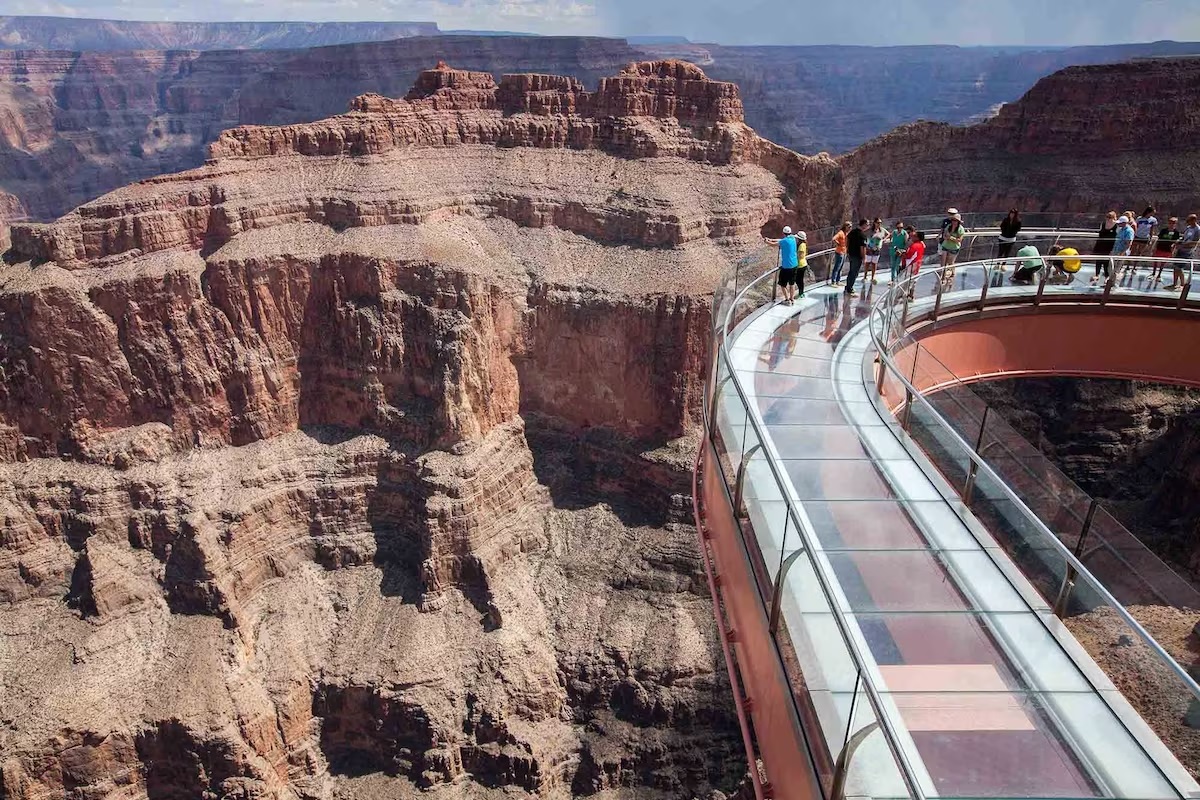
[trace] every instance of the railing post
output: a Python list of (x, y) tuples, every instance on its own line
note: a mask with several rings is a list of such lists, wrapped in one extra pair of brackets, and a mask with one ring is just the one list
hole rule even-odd
[(1040, 271), (1041, 275), (1040, 280), (1033, 304), (1036, 308), (1040, 304), (1044, 291), (1045, 286), (1047, 282), (1049, 266), (1043, 260), (1043, 267)]
[(742, 505), (744, 481), (746, 472), (746, 468), (750, 460), (756, 452), (762, 448), (762, 443), (760, 442), (743, 455), (740, 461), (735, 481), (734, 513), (736, 518), (742, 516)]
[(978, 309), (981, 313), (984, 309), (986, 300), (992, 278), (991, 265), (985, 263), (984, 268), (984, 278), (983, 285), (979, 302)]
[[(781, 615), (782, 591), (787, 575), (795, 561), (807, 551), (802, 547), (787, 557), (782, 563), (773, 587), (771, 607), (769, 615), (769, 632), (772, 636), (778, 631), (779, 619)], [(788, 514), (789, 522), (792, 516)]]
[(905, 404), (901, 422), (903, 430), (907, 433), (910, 429), (910, 425), (911, 409), (914, 398), (911, 390), (905, 387)]
[[(978, 470), (978, 464), (976, 460), (971, 459), (964, 485), (963, 495), (962, 495), (964, 503), (970, 505), (973, 494), (973, 490), (977, 476)], [(988, 416), (990, 410), (990, 406), (985, 406), (981, 421), (978, 435), (975, 444), (974, 451), (977, 456), (981, 454)]]
[(942, 278), (945, 276), (939, 276), (939, 279), (937, 283), (937, 293), (935, 301), (935, 305), (930, 318), (932, 322), (936, 322), (938, 318), (943, 297), (944, 287)]
[[(715, 441), (717, 421), (717, 407), (720, 392), (726, 382), (730, 380), (733, 376), (731, 371), (725, 378), (717, 382), (711, 400), (709, 422), (710, 420), (709, 437)], [(719, 365), (719, 353), (717, 362)]]
[[(1078, 574), (1075, 568), (1069, 565), (1065, 574), (1063, 583), (1056, 598), (1053, 609), (1056, 616), (1061, 619), (1064, 615)], [(1080, 558), (1084, 544), (1087, 538), (1094, 519), (1099, 509), (1099, 500), (1092, 498), (1074, 549), (1075, 558)]]
[(879, 727), (879, 722), (875, 721), (870, 723), (851, 737), (840, 752), (835, 764), (835, 771), (829, 800), (844, 800), (845, 794), (845, 785), (850, 761), (860, 744)]

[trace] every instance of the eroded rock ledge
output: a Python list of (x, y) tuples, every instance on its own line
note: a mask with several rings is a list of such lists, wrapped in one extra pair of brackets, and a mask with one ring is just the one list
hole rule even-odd
[[(797, 211), (797, 176), (825, 169), (759, 140), (741, 121), (736, 89), (682, 64), (635, 65), (591, 95), (565, 79), (522, 75), (500, 81), (442, 68), (425, 73), (408, 100), (358, 99), (354, 113), (308, 127), (239, 129), (221, 140), (208, 167), (135, 185), (106, 196), (47, 226), (24, 225), (0, 274), (0, 791), (7, 797), (217, 797), (298, 798), (592, 794), (617, 789), (691, 798), (734, 787), (745, 767), (688, 516), (688, 470), (702, 390), (712, 288), (728, 262), (749, 248), (764, 221)], [(513, 143), (492, 132), (544, 131)]]

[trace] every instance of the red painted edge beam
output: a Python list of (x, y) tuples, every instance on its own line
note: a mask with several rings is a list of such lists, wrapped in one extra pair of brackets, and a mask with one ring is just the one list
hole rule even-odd
[(712, 600), (712, 607), (718, 638), (720, 642), (728, 674), (747, 759), (750, 780), (756, 800), (765, 800), (765, 792), (758, 775), (757, 757), (753, 744), (745, 699), (742, 694), (729, 642), (729, 635), (720, 610), (719, 592), (715, 579), (705, 534), (705, 523), (701, 513), (699, 496), (699, 475), (705, 450), (708, 446), (708, 439), (703, 439), (697, 450), (692, 479), (692, 498), (697, 540)]
[[(912, 329), (917, 343), (962, 382), (1036, 376), (1115, 378), (1200, 387), (1200, 322), (1152, 308), (1098, 308), (1093, 312), (1056, 313), (1052, 308), (1030, 308), (1028, 312), (979, 317), (950, 316), (934, 325)], [(919, 355), (914, 384), (922, 393), (943, 388), (952, 382), (941, 368), (922, 369)], [(895, 353), (896, 361), (911, 364), (913, 344)]]

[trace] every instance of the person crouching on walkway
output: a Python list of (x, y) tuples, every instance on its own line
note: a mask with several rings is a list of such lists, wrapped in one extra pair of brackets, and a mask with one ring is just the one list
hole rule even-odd
[(1053, 261), (1052, 265), (1055, 276), (1061, 278), (1061, 283), (1065, 285), (1074, 282), (1074, 276), (1082, 269), (1082, 263), (1077, 250), (1073, 247), (1066, 247), (1059, 245), (1053, 245), (1049, 252), (1050, 256), (1057, 256), (1060, 260)]
[(1044, 263), (1036, 246), (1028, 243), (1017, 251), (1016, 255), (1019, 260), (1020, 265), (1014, 272), (1011, 279), (1012, 283), (1031, 283), (1036, 273), (1043, 268)]
[(777, 245), (779, 250), (779, 264), (778, 285), (782, 288), (783, 297), (782, 302), (790, 306), (794, 301), (795, 284), (798, 261), (798, 240), (792, 233), (790, 226), (784, 226), (783, 231), (784, 236), (780, 239), (763, 238), (769, 243)]

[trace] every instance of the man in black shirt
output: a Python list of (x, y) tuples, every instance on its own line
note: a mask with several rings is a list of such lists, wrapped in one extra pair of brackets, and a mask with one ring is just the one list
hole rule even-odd
[(846, 281), (845, 294), (854, 296), (854, 284), (863, 264), (865, 258), (867, 241), (866, 230), (869, 224), (868, 219), (860, 219), (856, 228), (847, 235), (847, 249), (849, 261), (849, 269)]

